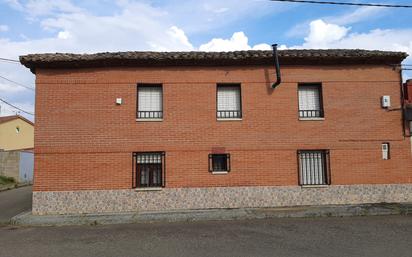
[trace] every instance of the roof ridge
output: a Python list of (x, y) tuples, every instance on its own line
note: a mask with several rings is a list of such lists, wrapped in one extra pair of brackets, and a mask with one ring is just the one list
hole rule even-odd
[[(20, 62), (34, 72), (36, 68), (75, 68), (111, 66), (187, 66), (204, 65), (211, 66), (234, 65), (269, 65), (273, 63), (273, 52), (270, 50), (238, 50), (240, 51), (218, 52), (192, 51), (158, 52), (152, 51), (107, 52), (86, 54), (64, 53), (54, 53), (32, 54), (20, 56)], [(344, 63), (361, 64), (380, 64), (384, 63), (397, 64), (402, 62), (408, 55), (404, 52), (374, 50), (352, 49), (285, 49), (278, 52), (281, 65), (288, 64), (327, 64), (332, 62), (338, 64)]]
[(3, 123), (17, 119), (20, 119), (34, 126), (34, 123), (26, 118), (20, 115), (10, 115), (6, 116), (0, 116), (0, 124)]

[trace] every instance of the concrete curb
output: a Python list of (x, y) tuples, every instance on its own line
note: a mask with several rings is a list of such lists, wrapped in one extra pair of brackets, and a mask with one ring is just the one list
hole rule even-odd
[(310, 206), (279, 208), (230, 209), (190, 210), (180, 211), (158, 212), (117, 213), (95, 214), (71, 215), (49, 215), (39, 216), (33, 215), (29, 212), (22, 213), (12, 218), (11, 225), (32, 226), (54, 226), (77, 225), (119, 224), (136, 223), (171, 222), (203, 221), (222, 220), (235, 220), (254, 219), (277, 218), (281, 218), (328, 217), (368, 216), (381, 215), (412, 215), (412, 203), (402, 204), (392, 203), (381, 203), (377, 204), (345, 205)]

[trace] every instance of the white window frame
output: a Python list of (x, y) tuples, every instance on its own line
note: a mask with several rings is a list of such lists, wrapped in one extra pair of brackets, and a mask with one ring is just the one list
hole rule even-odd
[[(139, 121), (162, 121), (163, 119), (163, 88), (162, 84), (138, 84), (137, 89), (137, 104), (136, 108), (137, 114), (136, 112), (137, 118), (135, 118)], [(142, 94), (143, 92), (146, 88), (149, 92), (144, 92), (150, 96), (147, 97), (154, 97), (149, 95), (153, 93), (155, 96), (156, 90), (160, 90), (160, 98), (157, 103), (151, 103), (148, 105), (159, 105), (156, 107), (145, 107), (141, 106), (142, 102)], [(149, 102), (153, 100), (154, 99), (149, 99)], [(150, 93), (151, 88), (153, 92), (151, 92)]]
[[(322, 91), (322, 83), (298, 83), (298, 115), (300, 120), (324, 120), (323, 98)], [(314, 91), (310, 92), (311, 88)]]
[[(237, 84), (226, 84), (220, 83), (222, 84), (217, 84), (216, 91), (216, 116), (217, 120), (242, 120), (242, 103), (241, 84), (235, 83)], [(221, 102), (224, 97), (223, 95), (225, 90), (228, 90), (227, 95), (234, 94), (235, 100), (231, 103), (230, 101), (234, 99), (226, 99), (227, 103), (225, 104)], [(230, 92), (231, 89), (234, 92)]]

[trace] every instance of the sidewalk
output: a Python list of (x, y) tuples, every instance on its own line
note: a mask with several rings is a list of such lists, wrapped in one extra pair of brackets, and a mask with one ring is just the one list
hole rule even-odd
[(28, 212), (23, 213), (16, 216), (11, 219), (11, 224), (15, 225), (32, 226), (53, 226), (76, 225), (118, 224), (131, 223), (173, 222), (192, 221), (232, 220), (247, 219), (282, 218), (292, 217), (296, 218), (313, 217), (330, 217), (390, 215), (412, 215), (412, 203), (405, 204), (387, 203), (381, 203), (379, 204), (345, 205), (311, 206), (279, 208), (229, 209), (193, 210), (162, 212), (117, 213), (97, 214), (71, 215), (52, 215), (36, 216)]

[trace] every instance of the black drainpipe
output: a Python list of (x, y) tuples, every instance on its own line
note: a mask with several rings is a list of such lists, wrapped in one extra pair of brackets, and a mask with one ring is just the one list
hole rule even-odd
[(274, 89), (275, 88), (281, 83), (280, 65), (279, 64), (277, 48), (277, 44), (274, 44), (272, 45), (273, 49), (273, 54), (275, 62), (276, 74), (276, 82), (273, 83), (271, 87)]

